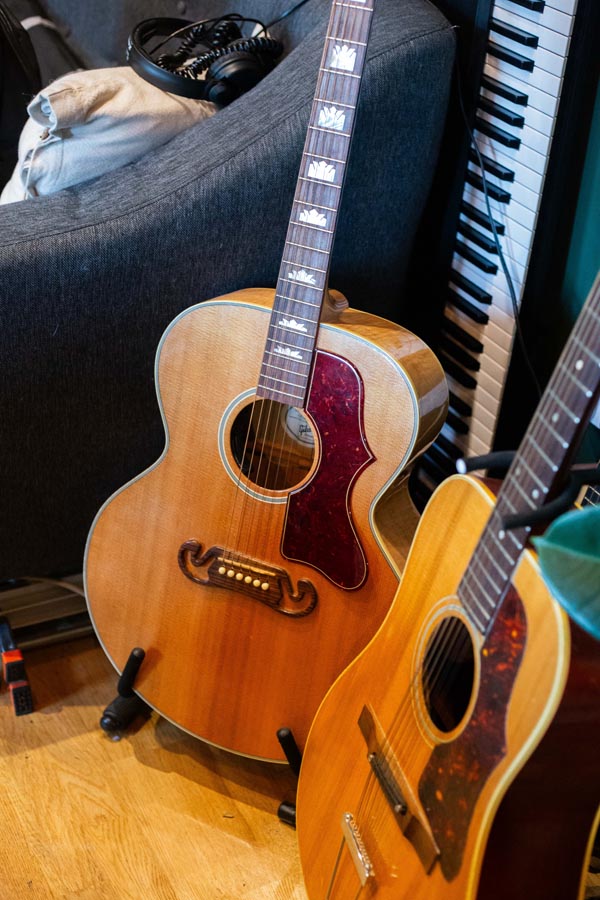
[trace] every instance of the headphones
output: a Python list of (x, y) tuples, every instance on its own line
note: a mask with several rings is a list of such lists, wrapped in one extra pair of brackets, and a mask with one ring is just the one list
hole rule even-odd
[(153, 18), (142, 21), (133, 30), (128, 40), (127, 60), (137, 74), (152, 84), (168, 92), (194, 99), (201, 99), (225, 106), (250, 89), (273, 69), (284, 48), (280, 42), (265, 36), (243, 37), (240, 27), (241, 22), (258, 22), (234, 13), (220, 18), (195, 22), (174, 18)]

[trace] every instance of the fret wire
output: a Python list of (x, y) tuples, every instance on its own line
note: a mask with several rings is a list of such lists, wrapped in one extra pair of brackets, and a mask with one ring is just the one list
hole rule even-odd
[(600, 356), (596, 355), (582, 340), (575, 336), (574, 341), (580, 346), (582, 351), (587, 355), (594, 361), (600, 364)]
[[(329, 129), (323, 126), (319, 126), (309, 125), (308, 127), (309, 131), (316, 131), (334, 135), (337, 137), (344, 137), (350, 141), (351, 135), (341, 130)], [(346, 162), (343, 160), (334, 160), (340, 162)], [(328, 157), (321, 156), (321, 158), (326, 158)]]
[(554, 428), (544, 417), (540, 417), (542, 423), (545, 428), (549, 430), (557, 441), (562, 445), (563, 449), (567, 449), (569, 446), (569, 442), (564, 440), (563, 435)]
[(463, 591), (469, 595), (470, 600), (470, 604), (465, 603), (464, 597), (460, 597), (463, 603), (472, 615), (476, 617), (482, 614), (485, 618), (485, 622), (477, 623), (479, 628), (483, 630), (490, 618), (490, 615), (488, 611), (482, 607), (474, 588), (466, 582), (463, 586)]
[[(273, 380), (282, 385), (288, 385), (294, 388), (302, 387), (294, 382), (289, 382), (282, 379), (278, 376), (269, 375), (265, 373), (263, 377), (267, 379)], [(305, 380), (305, 376), (298, 376), (304, 380)], [(287, 373), (290, 374), (295, 374), (293, 373)]]
[(338, 76), (349, 77), (359, 79), (363, 76), (353, 73), (347, 71), (332, 69), (328, 67), (320, 67), (320, 71), (337, 77)]
[(546, 453), (539, 444), (536, 440), (533, 435), (528, 433), (525, 437), (524, 442), (525, 443), (529, 442), (533, 444), (540, 456), (544, 459), (546, 463), (550, 468), (553, 473), (555, 473), (558, 471), (558, 467)]
[[(278, 363), (265, 361), (263, 366), (266, 368), (270, 368), (278, 370), (287, 374), (293, 375), (301, 380), (305, 381), (309, 373), (292, 372), (288, 367), (276, 364)], [(301, 362), (298, 360), (294, 360), (294, 362)]]
[(554, 399), (563, 410), (572, 420), (574, 424), (579, 424), (581, 420), (579, 416), (574, 415), (572, 411), (563, 401), (552, 387), (548, 387), (546, 392), (554, 398)]
[[(492, 608), (495, 608), (495, 601), (492, 596), (493, 592), (497, 594), (501, 593), (502, 587), (497, 585), (492, 581), (489, 573), (483, 563), (479, 558), (475, 553), (468, 568), (469, 574), (476, 582), (480, 590), (489, 603)], [(484, 585), (490, 580), (492, 589), (491, 593)], [(478, 567), (483, 577), (483, 583), (475, 571)]]
[[(308, 284), (304, 281), (297, 281), (293, 278), (286, 278), (282, 275), (280, 279), (282, 281), (286, 281), (290, 284), (300, 284), (304, 287), (310, 288), (311, 291), (317, 291), (322, 292), (323, 288), (321, 288), (315, 284)], [(313, 267), (311, 266), (307, 266), (307, 270)], [(297, 299), (291, 297), (287, 299)], [(280, 297), (284, 295), (279, 294)], [(297, 263), (294, 264), (297, 265)]]
[(325, 255), (329, 255), (329, 251), (314, 247), (312, 247), (287, 239), (286, 244), (299, 247), (307, 250), (315, 252), (324, 253)]
[[(270, 355), (270, 359), (285, 359), (297, 365), (301, 365), (305, 367), (310, 367), (311, 363), (308, 363), (303, 360), (296, 357), (289, 357), (285, 354), (275, 354), (273, 350), (267, 350), (266, 352)], [(266, 362), (265, 365), (271, 368), (274, 368), (284, 372), (289, 372), (290, 370), (288, 366), (278, 365), (272, 362)], [(305, 377), (300, 373), (295, 373), (300, 377)]]
[(338, 207), (332, 207), (317, 203), (318, 202), (309, 202), (304, 200), (298, 199), (294, 199), (293, 204), (301, 204), (305, 206), (312, 206), (327, 210), (336, 213), (338, 212)]
[[(306, 263), (302, 264), (296, 261), (293, 261), (286, 259), (281, 260), (284, 264), (296, 266), (298, 265), (302, 265), (302, 267), (308, 268), (321, 273), (326, 274), (327, 270), (310, 265)], [(304, 286), (321, 290), (315, 285), (311, 285), (307, 283), (303, 282), (298, 282)], [(282, 280), (288, 280), (287, 278)]]
[(304, 394), (298, 395), (292, 394), (292, 392), (279, 390), (277, 388), (266, 386), (266, 390), (271, 393), (276, 393), (288, 398), (290, 397), (304, 403)]
[(319, 103), (336, 104), (343, 107), (354, 110), (356, 109), (356, 105), (352, 104), (344, 103), (336, 99), (328, 99), (320, 97), (316, 97), (314, 102)]
[[(326, 160), (339, 163), (345, 165), (348, 160), (338, 158), (325, 156), (324, 154), (317, 153), (310, 151), (303, 151), (302, 155), (312, 157), (313, 159)], [(309, 126), (310, 129), (313, 126)]]
[(334, 188), (337, 190), (341, 190), (341, 186), (336, 184), (332, 182), (329, 182), (323, 179), (309, 178), (300, 175), (299, 180), (301, 181), (308, 182), (312, 184), (321, 184), (327, 187)]
[(343, 41), (343, 43), (351, 44), (355, 44), (364, 47), (368, 46), (366, 42), (357, 40), (353, 40), (344, 36), (344, 38), (331, 36), (327, 36), (326, 40), (331, 41)]
[[(299, 352), (307, 349), (300, 344), (290, 343), (285, 340), (275, 337), (268, 335), (266, 341), (271, 343), (276, 344), (281, 347), (286, 347)], [(303, 361), (297, 357), (290, 357), (290, 359), (293, 359), (299, 362)], [(306, 335), (307, 339), (311, 340), (308, 335)], [(268, 352), (274, 352), (276, 351), (270, 350)]]
[[(315, 320), (310, 318), (301, 316), (296, 314), (293, 314), (295, 319), (300, 319), (311, 324), (315, 324)], [(285, 326), (279, 326), (279, 325), (276, 327), (281, 327), (285, 328)], [(286, 315), (286, 313), (282, 313), (282, 315)]]
[(287, 300), (294, 303), (298, 303), (303, 305), (308, 306), (314, 309), (321, 309), (321, 303), (316, 304), (309, 301), (291, 297), (281, 294), (277, 294), (282, 299)]
[(482, 542), (481, 546), (482, 550), (486, 555), (492, 564), (503, 577), (507, 577), (505, 571), (502, 567), (498, 562), (495, 556), (487, 546), (486, 542)]
[(528, 504), (532, 510), (537, 506), (532, 500), (531, 496), (525, 490), (521, 484), (518, 479), (514, 479), (511, 483), (511, 487), (517, 490)]
[[(287, 332), (313, 340), (315, 336), (315, 332), (304, 331), (298, 330), (291, 327), (277, 323), (279, 324), (272, 326), (273, 328), (283, 332)], [(316, 324), (314, 320), (305, 319), (309, 324), (314, 325)], [(277, 340), (277, 343), (283, 343), (275, 338), (271, 338), (271, 340)]]
[[(541, 490), (543, 490), (545, 494), (548, 492), (548, 488), (545, 484), (539, 477), (535, 471), (533, 470), (524, 457), (520, 457), (518, 461), (519, 466), (522, 465), (526, 468), (531, 478), (539, 485)], [(515, 474), (518, 475), (520, 469), (516, 468)]]
[(289, 223), (291, 227), (304, 228), (310, 229), (319, 232), (323, 234), (332, 234), (335, 232), (333, 230), (324, 228), (324, 227), (312, 225), (305, 223), (305, 222), (297, 220)]

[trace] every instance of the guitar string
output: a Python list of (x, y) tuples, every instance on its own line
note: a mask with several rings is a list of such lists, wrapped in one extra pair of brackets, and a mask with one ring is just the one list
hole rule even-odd
[[(261, 557), (264, 553), (260, 553), (266, 543), (268, 547), (272, 536), (265, 542), (264, 521), (262, 530), (256, 526), (256, 518), (262, 513), (267, 513), (266, 518), (263, 514), (261, 518), (267, 522), (267, 529), (275, 530), (278, 526), (276, 519), (271, 513), (270, 504), (266, 504), (266, 509), (258, 503), (251, 503), (243, 483), (241, 470), (237, 477), (231, 514), (227, 546), (224, 550), (224, 558), (234, 565), (243, 559), (244, 555)], [(259, 474), (264, 463), (264, 443), (258, 455), (258, 466), (255, 446), (251, 434), (256, 398), (251, 405), (252, 409), (244, 443), (242, 462), (246, 460), (249, 446), (251, 455), (245, 467), (251, 472), (256, 465), (255, 471)], [(341, 40), (347, 39), (345, 31), (347, 27), (350, 11), (339, 8), (336, 3), (333, 11), (332, 26), (328, 26), (328, 33), (339, 35)], [(268, 433), (270, 427), (273, 404), (262, 403), (259, 412), (259, 422), (256, 428), (259, 433)], [(266, 482), (275, 460), (276, 479), (281, 476), (282, 460), (285, 456), (285, 439), (277, 460), (275, 456), (275, 449), (271, 448), (266, 466)], [(337, 85), (331, 73), (322, 73), (321, 83), (327, 82), (325, 93), (329, 92), (331, 83)], [(254, 554), (247, 544), (247, 536), (254, 536), (254, 541), (260, 544), (259, 552)], [(263, 409), (267, 407), (267, 424), (263, 424)], [(323, 65), (327, 54), (327, 48), (323, 55)], [(341, 87), (345, 88), (347, 82), (341, 81)], [(245, 555), (241, 549), (246, 541)], [(242, 496), (240, 505), (239, 498), (240, 492)], [(233, 530), (237, 532), (234, 540)], [(288, 447), (292, 446), (291, 437)], [(315, 323), (318, 329), (319, 321)]]
[[(365, 808), (373, 798), (375, 794), (376, 784), (376, 779), (372, 774), (368, 776), (363, 795), (359, 803), (358, 813), (364, 815)], [(537, 435), (544, 427), (544, 413), (549, 411), (542, 409), (540, 410), (541, 416), (535, 419), (533, 424), (532, 433), (534, 438), (542, 435)], [(565, 372), (564, 377), (558, 379), (556, 383), (560, 393), (561, 382), (568, 382), (568, 377)], [(484, 639), (488, 637), (492, 627), (490, 624), (486, 629)], [(544, 405), (548, 404), (549, 395), (546, 395)], [(393, 738), (394, 734), (388, 734), (388, 739)], [(488, 520), (488, 525), (491, 523), (492, 515)], [(487, 530), (487, 525), (484, 529), (484, 536)], [(564, 362), (568, 363), (568, 356)], [(512, 486), (510, 482), (507, 487)], [(414, 680), (411, 686), (414, 687)], [(423, 666), (418, 667), (422, 670)], [(511, 579), (509, 577), (509, 584)]]
[[(556, 408), (556, 403), (552, 404), (551, 398), (549, 393), (545, 394), (532, 424), (532, 428), (528, 432), (534, 439), (543, 437), (541, 433), (547, 426), (546, 419), (549, 410), (545, 409), (549, 404), (551, 410)], [(560, 396), (564, 394), (561, 388), (570, 381), (567, 368), (569, 361), (569, 356), (575, 356), (576, 359), (581, 357), (574, 344), (569, 345), (568, 350), (562, 365), (558, 372), (558, 376), (554, 382), (555, 388)], [(367, 779), (361, 800), (359, 802), (358, 813), (364, 817), (365, 807), (372, 803), (374, 795), (376, 798), (376, 779), (371, 773)], [(396, 735), (394, 732), (400, 731), (402, 715), (396, 715), (396, 720), (386, 736), (391, 742)], [(494, 515), (497, 511), (499, 505), (496, 505), (485, 526), (478, 547), (483, 539), (490, 533), (490, 526)], [(492, 621), (486, 628), (483, 637), (483, 641), (482, 650), (495, 622)], [(413, 678), (412, 682), (409, 686), (409, 690), (400, 706), (400, 712), (411, 691), (416, 685), (417, 678)], [(509, 491), (515, 489), (510, 479), (506, 486)], [(505, 589), (498, 607), (501, 607), (507, 592)], [(416, 674), (420, 676), (423, 669), (423, 664), (422, 662)], [(508, 582), (507, 587), (511, 582), (511, 577), (508, 577)], [(598, 335), (598, 345), (600, 345), (600, 335)], [(456, 620), (449, 619), (445, 622), (452, 622)], [(506, 497), (506, 490), (501, 496)], [(442, 647), (446, 641), (442, 640)], [(520, 560), (521, 553), (519, 552), (518, 556)], [(435, 679), (437, 680), (439, 676), (439, 672)], [(447, 648), (443, 648), (445, 653)], [(513, 574), (514, 570), (510, 573)]]

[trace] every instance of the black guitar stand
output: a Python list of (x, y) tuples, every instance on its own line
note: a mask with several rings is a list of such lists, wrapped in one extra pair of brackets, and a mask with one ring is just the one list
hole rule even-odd
[[(299, 775), (302, 758), (301, 753), (292, 732), (289, 728), (285, 727), (277, 730), (277, 738), (283, 750), (291, 770), (297, 776)], [(295, 801), (282, 801), (279, 806), (277, 812), (278, 817), (283, 823), (295, 828), (296, 822), (296, 805)]]
[[(579, 493), (584, 485), (591, 485), (600, 484), (600, 470), (595, 462), (594, 464), (575, 464), (570, 469), (563, 488), (555, 498), (537, 509), (515, 514), (507, 517), (503, 521), (504, 527), (508, 530), (523, 527), (532, 527), (549, 522), (572, 507)], [(457, 471), (463, 474), (470, 471), (493, 468), (505, 473), (515, 456), (517, 451), (500, 451), (480, 456), (457, 460), (456, 466)]]
[(33, 700), (30, 686), (26, 673), (24, 659), (14, 640), (11, 628), (6, 618), (0, 618), (0, 652), (2, 663), (2, 675), (8, 687), (15, 716), (27, 715), (33, 712)]
[(150, 708), (139, 696), (134, 693), (133, 686), (141, 665), (145, 657), (145, 652), (142, 648), (136, 647), (131, 652), (117, 684), (118, 693), (112, 702), (105, 708), (100, 719), (100, 727), (112, 737), (116, 737), (124, 731), (138, 715), (148, 715)]

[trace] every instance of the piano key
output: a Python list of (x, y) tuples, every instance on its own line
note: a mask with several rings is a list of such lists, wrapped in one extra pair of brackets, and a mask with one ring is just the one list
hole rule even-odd
[[(468, 266), (473, 266), (472, 271), (479, 284), (492, 292), (497, 286), (503, 289), (502, 284), (505, 278), (503, 270), (499, 264), (498, 256), (490, 257), (483, 251), (477, 252), (474, 247), (468, 246), (468, 241), (464, 241), (460, 253), (457, 245), (455, 249), (456, 268)], [(512, 280), (520, 285), (524, 284), (526, 275), (527, 265), (522, 263), (510, 255), (508, 246), (506, 242), (502, 243), (503, 256)], [(470, 257), (476, 253), (484, 262), (495, 266), (495, 271), (484, 268), (483, 264), (479, 264)]]
[(447, 424), (458, 434), (467, 435), (469, 431), (469, 425), (461, 419), (461, 417), (457, 415), (451, 410), (449, 410), (446, 419)]
[[(507, 217), (519, 223), (531, 233), (534, 227), (537, 216), (535, 212), (523, 206), (517, 201), (511, 202), (509, 205), (497, 203), (493, 198), (490, 198), (490, 207), (494, 218), (500, 218), (503, 222)], [(469, 183), (465, 183), (464, 199), (474, 204), (476, 199), (483, 198), (483, 194), (475, 189)]]
[(456, 241), (455, 246), (455, 252), (460, 256), (472, 263), (476, 267), (489, 274), (495, 275), (498, 271), (498, 267), (496, 263), (492, 261), (484, 254), (475, 249), (466, 242), (462, 241)]
[[(506, 234), (508, 239), (513, 243), (518, 244), (525, 248), (530, 249), (532, 241), (532, 234), (531, 229), (526, 228), (518, 222), (506, 216), (496, 216), (493, 221), (501, 223), (502, 232), (498, 232), (499, 236)], [(487, 221), (487, 210), (484, 197), (480, 195), (471, 197), (471, 202), (463, 201), (462, 207), (470, 210), (474, 210), (481, 216), (479, 223), (483, 225), (483, 220)]]
[(450, 289), (448, 292), (449, 303), (462, 311), (474, 321), (484, 325), (489, 320), (489, 316), (485, 313), (475, 304), (468, 300), (458, 293)]
[[(488, 276), (473, 267), (468, 260), (461, 257), (455, 253), (453, 258), (451, 280), (456, 281), (457, 274), (464, 277), (468, 280), (475, 281), (487, 288), (489, 292), (494, 292), (496, 287), (506, 298), (510, 299), (510, 291), (503, 269), (499, 269), (496, 275)], [(525, 280), (519, 274), (525, 270), (512, 260), (505, 256), (505, 261), (515, 294), (519, 297)]]
[(480, 363), (477, 358), (460, 346), (447, 335), (442, 334), (439, 342), (438, 349), (442, 352), (452, 357), (454, 361), (458, 363), (466, 370), (471, 373), (479, 371), (480, 367)]
[[(469, 203), (462, 201), (461, 206), (461, 214), (465, 218), (475, 222), (492, 233), (493, 229), (488, 216), (487, 209), (483, 211)], [(493, 220), (494, 227), (498, 236), (504, 233), (505, 227), (503, 223)]]
[[(516, 114), (520, 114), (523, 120), (523, 124), (527, 124), (531, 128), (546, 135), (551, 136), (553, 133), (556, 119), (532, 107), (524, 107), (507, 99), (503, 99), (503, 105), (504, 108)], [(494, 100), (495, 94), (486, 89), (482, 84), (479, 100), (479, 107), (485, 109), (482, 101)]]
[(456, 459), (449, 456), (445, 453), (439, 444), (436, 442), (426, 450), (427, 457), (434, 462), (438, 466), (440, 470), (446, 473), (446, 477), (456, 472)]
[(533, 59), (525, 56), (515, 51), (508, 49), (501, 44), (490, 40), (487, 46), (487, 53), (492, 56), (517, 69), (522, 71), (533, 72), (535, 65)]
[[(547, 158), (530, 147), (525, 145), (516, 150), (507, 146), (498, 144), (486, 134), (476, 131), (475, 138), (479, 151), (493, 159), (497, 159), (496, 150), (504, 156), (505, 160), (513, 160), (520, 161), (522, 165), (526, 166), (539, 174), (544, 175), (547, 167)], [(502, 164), (510, 165), (509, 161)]]
[(520, 107), (524, 107), (528, 106), (528, 95), (522, 91), (518, 90), (500, 82), (490, 76), (483, 74), (481, 82), (481, 94), (484, 96), (499, 96), (511, 102)]
[[(535, 130), (527, 121), (522, 127), (514, 127), (507, 123), (502, 123), (501, 127), (496, 124), (493, 116), (483, 110), (479, 109), (475, 127), (479, 127), (479, 118), (501, 129), (505, 133), (520, 141), (519, 148), (522, 146), (532, 149), (543, 156), (547, 156), (551, 139), (551, 136)], [(500, 150), (504, 146), (512, 146), (503, 139), (500, 143), (501, 145)], [(554, 129), (550, 127), (550, 133)]]
[[(539, 204), (539, 192), (531, 190), (521, 182), (513, 182), (510, 187), (510, 191), (507, 202), (509, 203), (513, 201), (518, 202), (530, 210), (537, 211)], [(473, 163), (469, 162), (468, 167), (468, 173), (472, 172), (475, 178), (468, 175), (468, 183), (483, 191), (483, 187), (480, 188), (481, 180), (480, 169)], [(497, 194), (501, 186), (497, 184), (492, 173), (486, 173), (486, 186), (491, 197), (498, 199)]]
[(451, 336), (455, 341), (474, 354), (478, 354), (483, 353), (484, 349), (483, 343), (453, 321), (444, 317), (442, 332)]
[[(459, 287), (471, 297), (483, 304), (491, 304), (492, 300), (491, 294), (483, 289), (474, 281), (461, 274), (455, 267), (450, 271), (450, 281)], [(478, 277), (476, 273), (476, 278)]]
[(530, 9), (524, 6), (515, 6), (515, 0), (495, 0), (494, 9), (494, 16), (498, 10), (505, 10), (510, 13), (516, 14), (526, 20), (532, 28), (545, 28), (562, 35), (570, 35), (573, 27), (573, 12), (569, 12), (565, 3), (561, 0), (553, 5), (547, 2), (542, 11)]
[(498, 180), (510, 183), (514, 181), (514, 171), (510, 168), (504, 166), (498, 162), (483, 154), (476, 152), (476, 148), (472, 146), (469, 152), (469, 160), (479, 166), (480, 159), (486, 172), (495, 176)]
[(512, 334), (514, 323), (514, 314), (511, 306), (509, 312), (509, 304), (503, 309), (496, 305), (489, 307), (488, 321), (484, 324), (479, 324), (456, 307), (448, 304), (444, 307), (444, 324), (448, 319), (456, 322), (463, 330), (468, 332), (484, 344), (484, 353), (500, 361), (506, 356), (512, 345)]
[(557, 112), (559, 100), (559, 94), (553, 94), (549, 91), (524, 82), (517, 74), (506, 71), (502, 71), (495, 65), (496, 61), (490, 57), (485, 61), (484, 74), (499, 83), (504, 84), (509, 88), (526, 94), (528, 98), (528, 108), (534, 108), (554, 118)]
[(523, 115), (516, 113), (507, 106), (500, 104), (484, 95), (480, 94), (478, 104), (478, 109), (486, 113), (494, 119), (497, 119), (510, 125), (516, 128), (521, 128), (525, 123), (525, 119)]
[(543, 12), (545, 5), (545, 0), (510, 0), (510, 2), (517, 4), (521, 7), (533, 10), (537, 12)]
[(494, 157), (493, 161), (500, 165), (511, 169), (514, 175), (513, 183), (517, 183), (522, 184), (538, 193), (541, 193), (543, 182), (543, 175), (524, 165), (520, 159), (510, 159), (507, 155), (505, 158), (500, 148), (495, 148)]
[(463, 219), (459, 219), (457, 227), (458, 233), (488, 252), (492, 254), (497, 254), (498, 250), (497, 246), (492, 236), (488, 236), (467, 223)]
[[(523, 247), (503, 237), (500, 241), (500, 246), (504, 259), (512, 274), (524, 283), (531, 247)], [(462, 243), (472, 250), (485, 257), (485, 261), (501, 266), (500, 256), (495, 245), (492, 253), (485, 248), (473, 243), (470, 237), (466, 234)], [(489, 272), (478, 265), (482, 272), (479, 280), (491, 278), (491, 282), (495, 287), (495, 276), (497, 272)], [(456, 247), (455, 249), (463, 259), (473, 262), (466, 253), (460, 253)]]
[[(567, 60), (563, 55), (547, 50), (540, 46), (533, 48), (524, 47), (521, 43), (503, 35), (492, 34), (493, 40), (488, 41), (488, 53), (498, 56), (497, 47), (501, 47), (504, 52), (500, 57), (508, 61), (507, 53), (519, 58), (518, 62), (512, 62), (520, 70), (531, 72), (536, 69), (562, 79)], [(523, 60), (529, 60), (532, 65), (526, 65)], [(494, 50), (490, 47), (494, 44)]]
[(521, 82), (523, 91), (530, 86), (557, 97), (560, 93), (561, 78), (537, 66), (532, 66), (531, 70), (517, 67), (498, 56), (494, 56), (488, 52), (486, 63), (489, 61), (500, 74), (497, 79), (502, 81), (504, 73), (509, 79), (511, 76)]
[(435, 442), (439, 447), (450, 459), (455, 460), (459, 458), (460, 452), (456, 446), (449, 441), (448, 441), (446, 437), (440, 434)]
[[(486, 179), (486, 188), (489, 195), (491, 197), (499, 203), (506, 204), (511, 200), (511, 194), (504, 188), (498, 186), (488, 179)], [(475, 188), (483, 193), (484, 191), (481, 175), (473, 170), (470, 165), (466, 174), (466, 181)]]
[(510, 39), (525, 46), (536, 49), (540, 41), (538, 36), (515, 25), (503, 18), (498, 17), (494, 8), (494, 14), (490, 21), (490, 31), (494, 34), (498, 34)]
[(569, 44), (570, 31), (561, 34), (548, 25), (544, 16), (539, 23), (534, 23), (519, 14), (514, 13), (496, 4), (493, 12), (494, 20), (501, 25), (527, 32), (532, 31), (535, 35), (540, 47), (562, 56), (566, 56)]

